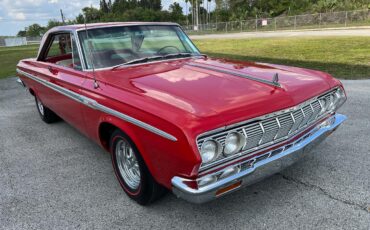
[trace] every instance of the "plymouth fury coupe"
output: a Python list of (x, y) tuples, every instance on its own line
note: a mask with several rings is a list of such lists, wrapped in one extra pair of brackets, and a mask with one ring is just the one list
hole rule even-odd
[(38, 113), (44, 122), (51, 123), (61, 118), (95, 141), (111, 154), (112, 164), (118, 181), (126, 194), (140, 204), (147, 204), (159, 198), (166, 190), (170, 190), (177, 196), (193, 203), (204, 203), (251, 184), (280, 171), (310, 153), (311, 149), (337, 129), (346, 117), (335, 112), (346, 100), (346, 94), (341, 83), (329, 74), (313, 70), (262, 63), (234, 61), (210, 58), (200, 52), (178, 24), (170, 23), (141, 23), (109, 23), (61, 26), (52, 29), (44, 35), (36, 58), (21, 60), (17, 66), (18, 83), (27, 88), (35, 100)]

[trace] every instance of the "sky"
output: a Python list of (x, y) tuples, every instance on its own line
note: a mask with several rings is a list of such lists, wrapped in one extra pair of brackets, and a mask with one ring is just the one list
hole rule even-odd
[[(23, 29), (31, 24), (36, 23), (45, 26), (49, 20), (54, 19), (60, 20), (60, 9), (63, 9), (63, 12), (66, 19), (73, 19), (80, 13), (82, 8), (89, 6), (99, 7), (99, 0), (0, 0), (0, 36), (13, 36), (17, 34), (19, 30)], [(185, 12), (185, 0), (162, 0), (162, 5), (164, 9), (168, 9), (168, 6), (174, 2), (179, 2)]]

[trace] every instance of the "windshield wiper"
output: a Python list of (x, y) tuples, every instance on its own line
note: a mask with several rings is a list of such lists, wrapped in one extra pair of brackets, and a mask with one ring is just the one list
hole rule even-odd
[(112, 70), (113, 70), (122, 66), (128, 65), (132, 64), (143, 63), (153, 60), (161, 59), (164, 57), (162, 56), (150, 56), (152, 57), (147, 57), (135, 59), (129, 61), (118, 65), (113, 67)]
[(170, 54), (158, 56), (154, 56), (146, 57), (135, 59), (129, 61), (118, 65), (113, 67), (112, 70), (113, 70), (122, 66), (124, 66), (134, 64), (143, 63), (154, 60), (168, 59), (178, 57), (196, 57), (200, 56), (207, 57), (207, 56), (203, 54), (185, 53), (172, 53), (174, 54)]
[(198, 56), (202, 56), (206, 57), (206, 55), (202, 54), (186, 53), (174, 53), (172, 54), (168, 54), (163, 56), (164, 59), (168, 58), (179, 57), (191, 57)]

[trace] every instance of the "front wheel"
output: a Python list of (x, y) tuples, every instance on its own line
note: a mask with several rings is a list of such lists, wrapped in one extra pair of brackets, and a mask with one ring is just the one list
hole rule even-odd
[(121, 186), (127, 195), (141, 205), (146, 205), (152, 203), (163, 195), (165, 191), (164, 187), (158, 184), (151, 175), (135, 145), (122, 131), (116, 130), (111, 137), (110, 145), (113, 167), (117, 178)]
[(35, 98), (36, 107), (41, 118), (44, 122), (49, 124), (59, 120), (60, 119), (55, 113), (45, 106), (44, 105), (41, 101), (36, 95)]

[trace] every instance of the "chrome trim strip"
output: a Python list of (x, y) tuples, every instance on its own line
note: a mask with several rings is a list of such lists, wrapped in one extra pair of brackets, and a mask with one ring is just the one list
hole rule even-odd
[(16, 82), (22, 86), (22, 87), (26, 87), (22, 80), (19, 78), (17, 78)]
[(93, 109), (101, 111), (119, 118), (130, 123), (140, 127), (158, 135), (163, 137), (172, 141), (177, 141), (177, 138), (157, 128), (123, 113), (117, 111), (107, 107), (101, 104), (94, 100), (57, 85), (50, 82), (34, 76), (30, 74), (19, 69), (15, 70), (20, 74), (21, 74), (44, 85), (45, 86), (54, 90), (68, 97), (89, 107)]
[(259, 125), (262, 131), (262, 135), (258, 143), (258, 146), (262, 144), (263, 139), (265, 135), (265, 130), (263, 124), (262, 126), (262, 122), (259, 122)]
[(276, 121), (278, 125), (278, 130), (273, 139), (273, 141), (275, 141), (281, 129), (281, 125), (279, 120), (277, 116), (276, 119)]
[(86, 65), (85, 60), (83, 55), (81, 46), (79, 36), (77, 32), (78, 31), (73, 31), (73, 35), (75, 39), (76, 45), (77, 47), (80, 60), (81, 61), (82, 71), (86, 71)]
[(254, 77), (244, 74), (228, 70), (225, 70), (221, 69), (198, 64), (192, 63), (186, 63), (186, 65), (194, 67), (201, 68), (205, 69), (222, 73), (227, 74), (233, 75), (235, 76), (244, 78), (262, 83), (267, 84), (271, 86), (278, 87), (282, 88), (281, 87), (280, 83), (266, 80)]
[[(91, 30), (104, 28), (117, 27), (124, 27), (143, 26), (176, 26), (180, 27), (181, 26), (177, 23), (173, 23), (163, 22), (164, 23), (151, 22), (141, 23), (143, 22), (128, 24), (120, 24), (126, 22), (116, 22), (118, 23), (114, 23), (105, 25), (91, 25), (95, 23), (89, 23), (87, 24), (87, 30)], [(73, 29), (77, 32), (81, 31), (86, 30), (85, 26), (77, 29)], [(92, 27), (89, 27), (90, 26)]]
[[(330, 125), (321, 127), (319, 126), (311, 132), (298, 140), (291, 146), (284, 146), (281, 152), (276, 154), (272, 154), (274, 150), (271, 151), (266, 158), (264, 157), (258, 156), (252, 159), (248, 159), (245, 161), (236, 163), (232, 166), (239, 166), (243, 169), (235, 174), (219, 180), (213, 183), (197, 188), (190, 187), (188, 182), (192, 182), (196, 181), (178, 176), (173, 177), (171, 181), (172, 185), (172, 191), (176, 196), (193, 203), (204, 203), (218, 198), (217, 193), (219, 189), (224, 188), (237, 182), (241, 182), (241, 187), (247, 186), (257, 182), (280, 171), (293, 164), (304, 157), (311, 152), (311, 149), (327, 138), (329, 134), (335, 131), (347, 118), (345, 115), (337, 114), (328, 119), (335, 118), (334, 122)], [(219, 174), (223, 171), (219, 171), (211, 174), (214, 175)], [(251, 163), (248, 167), (244, 168), (241, 166), (249, 164), (247, 163)]]

